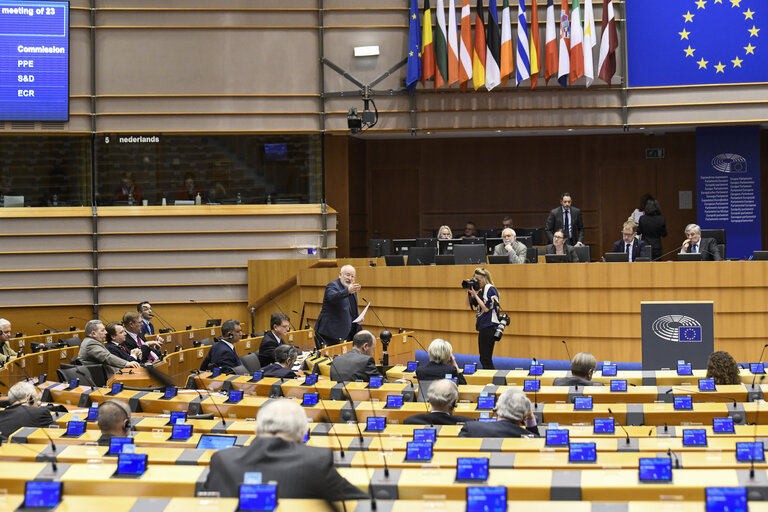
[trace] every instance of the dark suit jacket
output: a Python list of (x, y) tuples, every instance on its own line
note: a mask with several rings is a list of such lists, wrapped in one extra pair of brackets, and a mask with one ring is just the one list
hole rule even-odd
[(462, 373), (459, 373), (456, 367), (450, 364), (439, 364), (431, 361), (425, 365), (418, 367), (415, 373), (418, 380), (420, 381), (430, 381), (444, 379), (448, 373), (452, 378), (456, 378), (459, 385), (466, 385), (467, 383), (465, 378)]
[(262, 367), (263, 377), (278, 378), (296, 378), (297, 376), (293, 370), (283, 367), (279, 364), (275, 362), (264, 367)]
[(642, 235), (644, 241), (652, 246), (652, 259), (659, 259), (662, 255), (662, 247), (661, 238), (667, 236), (666, 220), (663, 215), (650, 215), (646, 214), (640, 217), (637, 231), (639, 235)]
[(209, 370), (215, 367), (219, 367), (223, 370), (232, 369), (242, 364), (239, 357), (234, 350), (230, 349), (226, 343), (220, 340), (216, 340), (212, 346), (200, 367), (200, 370), (204, 371)]
[(24, 405), (13, 405), (0, 412), (0, 438), (7, 440), (17, 429), (24, 427), (47, 427), (55, 422), (47, 409), (38, 407), (31, 407)]
[(461, 423), (466, 423), (474, 421), (473, 418), (448, 414), (440, 412), (431, 412), (427, 413), (417, 414), (406, 418), (403, 422), (404, 424), (417, 425), (453, 425)]
[(343, 499), (366, 499), (368, 495), (345, 480), (334, 467), (332, 450), (323, 448), (312, 447), (275, 437), (256, 437), (249, 446), (221, 450), (213, 454), (210, 461), (210, 470), (204, 486), (206, 491), (218, 491), (221, 497), (237, 497), (246, 472), (260, 472), (264, 483), (273, 480), (278, 481), (278, 499), (322, 499), (332, 501)]
[[(636, 238), (634, 241), (632, 248), (632, 255), (631, 259), (634, 263), (638, 257), (643, 257), (644, 249), (646, 245), (644, 241)], [(613, 247), (612, 252), (619, 252), (623, 253), (625, 248), (625, 243), (623, 239), (614, 243)]]
[(339, 339), (350, 339), (355, 333), (361, 329), (360, 325), (351, 323), (358, 315), (357, 293), (350, 296), (347, 289), (338, 278), (327, 285), (324, 295), (322, 308), (315, 326), (315, 331), (323, 337), (335, 341)]
[(473, 421), (465, 424), (459, 434), (459, 437), (539, 437), (539, 432), (537, 427), (531, 427), (531, 429), (524, 428), (506, 419), (500, 419), (495, 422), (485, 422)]
[(150, 347), (147, 343), (146, 337), (142, 331), (137, 336), (141, 342), (141, 346), (135, 341), (130, 333), (126, 332), (126, 338), (123, 345), (130, 351), (135, 348), (140, 348), (142, 355), (140, 362), (145, 363), (150, 360), (150, 353), (154, 354), (156, 359), (152, 361), (158, 361), (162, 359), (162, 354), (156, 349)]
[(150, 322), (145, 322), (142, 318), (142, 326), (140, 332), (143, 334), (148, 335), (146, 334), (151, 335), (155, 334), (155, 330), (154, 325)]
[(258, 351), (258, 355), (260, 363), (263, 367), (275, 362), (274, 352), (278, 345), (283, 344), (283, 341), (276, 337), (271, 330), (265, 333), (262, 340)]
[(595, 382), (576, 376), (571, 375), (566, 377), (562, 377), (554, 379), (553, 384), (555, 386), (601, 386), (604, 384), (597, 382)]
[[(583, 242), (584, 231), (582, 215), (580, 209), (571, 206), (569, 214), (570, 219), (572, 236), (567, 242), (571, 245), (576, 245), (577, 242)], [(554, 232), (564, 228), (563, 219), (563, 211), (561, 205), (551, 211), (546, 222), (545, 228), (548, 238), (549, 243), (552, 243)]]
[[(567, 256), (567, 261), (571, 263), (580, 262), (573, 246), (567, 244), (563, 246)], [(556, 254), (556, 249), (553, 243), (546, 246), (545, 254)]]
[[(722, 261), (722, 257), (715, 239), (711, 238), (701, 238), (699, 242), (699, 252), (702, 256), (702, 261)], [(691, 252), (690, 250), (685, 252)]]
[(355, 381), (357, 380), (368, 381), (370, 377), (378, 377), (382, 376), (376, 367), (373, 357), (363, 354), (358, 349), (354, 348), (348, 352), (337, 357), (330, 363), (331, 373), (331, 379), (337, 381)]
[(123, 350), (119, 345), (112, 342), (108, 342), (104, 345), (110, 353), (127, 361), (137, 361), (137, 359), (132, 356), (127, 349)]

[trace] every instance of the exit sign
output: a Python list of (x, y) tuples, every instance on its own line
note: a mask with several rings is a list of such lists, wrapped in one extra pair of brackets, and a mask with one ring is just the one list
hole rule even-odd
[(645, 148), (645, 155), (646, 159), (660, 159), (664, 158), (664, 148)]

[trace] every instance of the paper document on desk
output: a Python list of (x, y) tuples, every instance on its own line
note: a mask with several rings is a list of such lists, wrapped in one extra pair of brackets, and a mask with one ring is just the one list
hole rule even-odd
[(367, 311), (371, 304), (372, 303), (368, 303), (361, 314), (352, 322), (355, 323), (362, 324), (363, 321)]

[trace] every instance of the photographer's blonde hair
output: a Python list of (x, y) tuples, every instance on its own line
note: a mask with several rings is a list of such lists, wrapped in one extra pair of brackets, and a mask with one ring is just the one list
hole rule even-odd
[(493, 285), (491, 274), (487, 269), (480, 267), (479, 267), (474, 270), (474, 275), (478, 275), (483, 276), (487, 284), (489, 284)]

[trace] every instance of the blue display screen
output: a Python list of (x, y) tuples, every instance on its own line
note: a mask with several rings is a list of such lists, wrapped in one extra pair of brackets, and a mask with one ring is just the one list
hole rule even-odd
[(710, 378), (708, 379), (699, 379), (698, 386), (700, 391), (716, 391), (715, 380)]
[(178, 389), (175, 387), (166, 387), (165, 392), (162, 398), (167, 399), (171, 399), (177, 396)]
[(406, 372), (415, 372), (418, 366), (418, 361), (408, 361), (407, 364), (406, 368)]
[(496, 418), (479, 418), (477, 421), (484, 423), (496, 422), (499, 420)]
[(475, 373), (476, 373), (477, 368), (477, 364), (475, 363), (468, 363), (464, 365), (464, 368), (463, 373), (466, 375), (471, 375)]
[(228, 403), (236, 403), (242, 400), (243, 398), (243, 391), (241, 390), (231, 390), (226, 401)]
[(69, 121), (69, 1), (2, 1), (0, 21), (0, 121)]
[(507, 488), (503, 486), (497, 487), (467, 487), (466, 492), (466, 508), (467, 512), (507, 512)]
[(566, 429), (548, 429), (546, 432), (546, 446), (565, 446), (569, 444), (569, 431)]
[(487, 480), (489, 471), (489, 458), (480, 458), (458, 457), (457, 460), (457, 465), (456, 480)]
[(382, 387), (383, 380), (382, 377), (370, 377), (368, 387), (373, 389)]
[(406, 444), (406, 461), (431, 460), (433, 448), (433, 443), (429, 442), (418, 442), (412, 441)]
[(67, 424), (66, 436), (71, 436), (73, 437), (80, 436), (84, 433), (85, 429), (86, 423), (85, 421), (68, 421)]
[(492, 410), (495, 406), (495, 396), (478, 396), (477, 410)]
[(678, 375), (683, 376), (691, 376), (692, 374), (692, 365), (689, 363), (679, 363), (677, 366), (677, 371)]
[(200, 439), (196, 447), (198, 449), (213, 449), (217, 450), (233, 446), (236, 440), (236, 436), (228, 436), (207, 434), (203, 434)]
[(220, 367), (214, 367), (212, 371), (212, 377), (217, 377), (221, 375), (221, 371), (222, 371)]
[(753, 374), (763, 374), (765, 373), (764, 364), (765, 363), (750, 363), (750, 372)]
[(591, 443), (570, 443), (569, 448), (569, 462), (592, 462), (596, 461), (596, 443)]
[(674, 396), (674, 410), (692, 410), (692, 396)]
[(627, 381), (624, 379), (612, 379), (610, 386), (612, 392), (627, 392)]
[(672, 478), (671, 459), (667, 458), (639, 458), (639, 481), (670, 481)]
[(170, 414), (170, 424), (173, 425), (178, 424), (180, 419), (182, 423), (186, 421), (186, 412), (180, 411), (172, 411)]
[(314, 385), (317, 383), (318, 379), (318, 375), (316, 374), (307, 374), (304, 381), (303, 385)]
[(87, 421), (97, 421), (98, 417), (98, 407), (90, 407), (88, 411)]
[(735, 433), (734, 422), (733, 418), (729, 417), (727, 418), (713, 418), (713, 431), (717, 433)]
[(79, 378), (74, 378), (69, 381), (69, 385), (67, 389), (71, 390), (77, 388), (79, 385)]
[(592, 410), (593, 406), (593, 396), (581, 396), (574, 398), (574, 410)]
[(319, 397), (319, 393), (303, 393), (302, 404), (304, 406), (313, 406), (317, 405)]
[(110, 442), (108, 453), (110, 455), (117, 455), (121, 453), (124, 445), (129, 444), (133, 444), (134, 441), (133, 438), (127, 437), (111, 437)]
[(387, 401), (386, 408), (401, 408), (403, 405), (403, 395), (387, 395)]
[(173, 425), (171, 439), (176, 440), (184, 440), (189, 439), (192, 435), (193, 429), (193, 425), (189, 424), (177, 424)]
[(251, 382), (257, 382), (263, 379), (263, 372), (261, 371), (254, 371), (252, 377)]
[(540, 381), (536, 379), (525, 379), (524, 382), (524, 391), (529, 391), (531, 392), (536, 391), (540, 391)]
[(41, 508), (55, 508), (61, 502), (62, 494), (62, 482), (38, 481), (29, 481), (25, 483), (25, 491), (24, 508), (30, 508), (34, 507)]
[(736, 442), (736, 455), (737, 461), (750, 461), (761, 462), (765, 460), (763, 442)]
[(414, 429), (413, 434), (413, 441), (422, 442), (436, 442), (436, 429), (430, 428), (423, 428), (419, 429)]
[(747, 492), (745, 487), (708, 487), (705, 489), (706, 495), (706, 512), (747, 512)]
[(123, 383), (116, 382), (112, 384), (111, 390), (109, 394), (114, 395), (119, 394), (123, 389)]
[(239, 490), (239, 495), (238, 510), (253, 512), (274, 511), (277, 505), (277, 485), (271, 484), (263, 485), (245, 484), (241, 484)]
[(529, 368), (529, 375), (534, 376), (540, 376), (542, 375), (544, 370), (544, 366), (540, 364), (531, 364)]
[(602, 370), (602, 376), (607, 377), (611, 376), (610, 377), (618, 375), (617, 374), (617, 365), (613, 364), (609, 364), (611, 365), (603, 365)]
[(122, 475), (141, 475), (146, 471), (147, 459), (147, 454), (127, 453), (120, 453), (118, 456), (118, 463), (117, 474)]
[(603, 419), (599, 418), (595, 418), (593, 421), (593, 429), (594, 433), (598, 433), (611, 434), (615, 433), (615, 424), (613, 418), (607, 418)]
[(386, 427), (386, 418), (381, 416), (369, 416), (366, 420), (366, 431), (383, 431)]
[(707, 442), (706, 429), (683, 429), (683, 446), (706, 446)]

